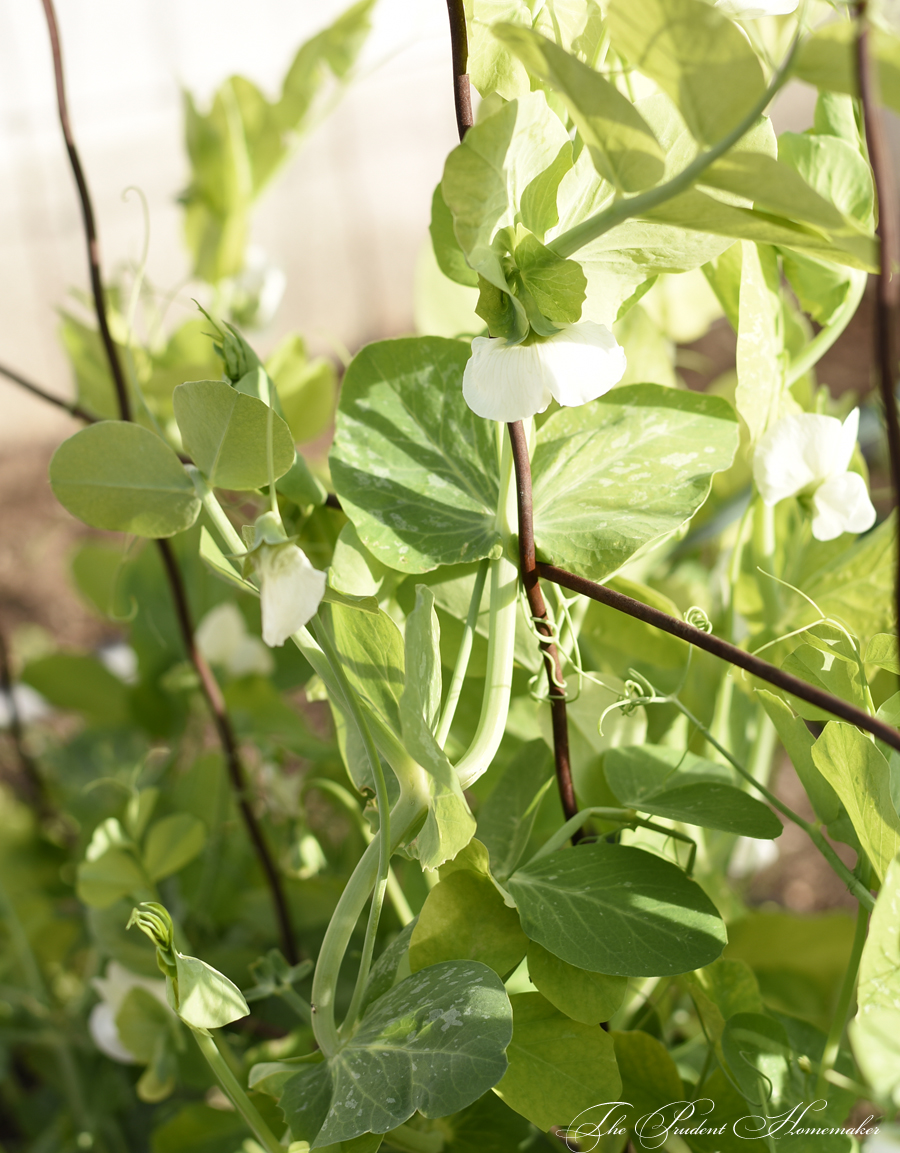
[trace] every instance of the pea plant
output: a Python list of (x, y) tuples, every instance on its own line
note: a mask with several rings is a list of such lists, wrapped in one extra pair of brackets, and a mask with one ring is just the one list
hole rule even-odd
[[(186, 101), (185, 232), (205, 310), (172, 332), (142, 266), (104, 287), (95, 222), (66, 107), (60, 44), (51, 2), (46, 0), (61, 120), (85, 216), (96, 325), (67, 314), (62, 328), (80, 389), (71, 411), (86, 424), (55, 451), (49, 477), (60, 504), (90, 527), (124, 536), (89, 538), (72, 560), (80, 593), (127, 636), (137, 665), (126, 684), (92, 654), (56, 653), (26, 660), (20, 678), (84, 723), (69, 729), (26, 728), (9, 692), (19, 791), (6, 795), (0, 874), (6, 933), (0, 1004), (5, 1148), (224, 1152), (635, 1150), (851, 1152), (880, 1130), (881, 1150), (900, 1103), (900, 724), (897, 523), (875, 511), (859, 436), (882, 417), (895, 496), (900, 466), (896, 412), (898, 225), (879, 99), (900, 113), (900, 39), (881, 9), (785, 0), (447, 0), (454, 72), (446, 84), (460, 133), (431, 201), (432, 278), (421, 286), (437, 333), (374, 342), (359, 350), (342, 375), (328, 466), (297, 451), (331, 423), (336, 374), (292, 335), (264, 362), (245, 333), (270, 312), (279, 277), (247, 244), (253, 203), (300, 136), (353, 76), (373, 2), (364, 0), (300, 49), (275, 103), (239, 76), (222, 86), (208, 114)], [(833, 871), (857, 914), (810, 917), (749, 905), (747, 883), (789, 824)], [(736, 370), (700, 393), (677, 378), (674, 314), (723, 313), (737, 334)], [(861, 370), (857, 393), (834, 396), (815, 369), (858, 311), (870, 274), (875, 280), (877, 407)], [(794, 78), (818, 89), (812, 129), (777, 136), (766, 110)], [(796, 813), (773, 776), (789, 760), (805, 799)]]

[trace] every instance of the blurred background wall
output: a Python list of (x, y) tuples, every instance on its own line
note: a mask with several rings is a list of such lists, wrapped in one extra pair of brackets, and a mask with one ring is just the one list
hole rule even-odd
[[(410, 330), (414, 264), (428, 227), (431, 192), (440, 178), (445, 155), (456, 142), (446, 10), (442, 0), (379, 0), (358, 77), (332, 115), (315, 129), (263, 196), (254, 215), (254, 239), (287, 274), (287, 291), (271, 326), (253, 340), (266, 352), (288, 330), (301, 330), (315, 351), (334, 351), (335, 341), (353, 350), (368, 339)], [(299, 45), (350, 5), (348, 0), (82, 0), (57, 0), (72, 122), (95, 202), (106, 278), (120, 262), (138, 260), (144, 236), (138, 198), (121, 199), (128, 185), (140, 186), (149, 200), (152, 228), (148, 276), (157, 286), (176, 287), (189, 272), (176, 196), (186, 182), (181, 89), (188, 88), (205, 111), (216, 87), (231, 73), (246, 75), (272, 98)], [(57, 311), (71, 287), (88, 288), (80, 214), (57, 120), (50, 53), (40, 0), (3, 0), (0, 11), (0, 360), (61, 395), (72, 395), (70, 372), (56, 339)], [(71, 425), (68, 418), (0, 381), (0, 445), (61, 438)], [(174, 307), (170, 320), (180, 320), (193, 308), (187, 292)]]
[[(426, 240), (431, 193), (455, 140), (445, 0), (378, 0), (358, 77), (332, 115), (303, 140), (298, 153), (265, 192), (254, 214), (254, 239), (287, 274), (287, 291), (271, 326), (252, 340), (265, 353), (288, 330), (301, 330), (315, 351), (354, 350), (367, 340), (411, 330), (413, 277), (417, 253)], [(349, 0), (90, 0), (57, 0), (72, 119), (95, 202), (107, 280), (121, 262), (138, 260), (144, 228), (138, 198), (122, 199), (123, 189), (136, 184), (148, 197), (152, 227), (148, 279), (161, 288), (173, 288), (185, 281), (188, 269), (176, 196), (186, 182), (181, 89), (188, 88), (205, 111), (216, 87), (230, 74), (243, 73), (273, 97), (299, 45), (348, 7)], [(80, 213), (57, 122), (50, 53), (40, 0), (3, 0), (0, 9), (0, 360), (61, 395), (72, 395), (71, 375), (56, 338), (57, 312), (72, 287), (87, 288)], [(0, 447), (58, 440), (75, 424), (0, 379)], [(812, 122), (812, 91), (794, 83), (780, 97), (774, 112), (777, 130), (801, 130)], [(185, 290), (168, 319), (179, 322), (194, 308)]]

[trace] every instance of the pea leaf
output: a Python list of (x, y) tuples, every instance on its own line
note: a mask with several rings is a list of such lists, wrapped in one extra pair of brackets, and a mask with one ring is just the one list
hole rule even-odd
[(688, 127), (698, 141), (710, 145), (719, 141), (741, 121), (764, 93), (765, 83), (760, 63), (745, 36), (730, 20), (701, 0), (613, 0), (608, 11), (609, 30), (613, 48), (654, 81), (675, 101)]
[(132, 854), (125, 849), (113, 847), (94, 859), (88, 859), (78, 864), (76, 890), (80, 900), (93, 908), (106, 909), (126, 896), (148, 894), (152, 888), (149, 879), (141, 866)]
[(651, 130), (633, 104), (599, 73), (535, 31), (509, 24), (494, 25), (493, 33), (511, 49), (531, 73), (549, 85), (562, 96), (599, 174), (613, 185), (627, 192), (636, 192), (656, 184), (662, 177), (665, 165), (662, 150)]
[(130, 718), (128, 687), (112, 673), (95, 656), (72, 652), (58, 652), (28, 663), (22, 671), (22, 680), (35, 689), (52, 705), (60, 709), (80, 712), (94, 724), (112, 727), (127, 724)]
[(363, 544), (377, 559), (392, 568), (408, 572), (426, 572), (440, 565), (477, 560), (491, 554), (498, 540), (494, 525), (499, 488), (499, 467), (495, 428), (472, 413), (463, 400), (460, 381), (470, 350), (460, 342), (432, 337), (384, 341), (368, 346), (357, 355), (344, 378), (330, 463), (336, 491)]
[[(616, 1031), (611, 1033), (616, 1059), (622, 1080), (621, 1099), (629, 1104), (621, 1123), (632, 1129), (643, 1118), (653, 1119), (650, 1115), (681, 1099), (683, 1090), (678, 1068), (661, 1041), (638, 1029), (627, 1032)], [(643, 1130), (644, 1140), (649, 1144), (657, 1135), (650, 1130)], [(589, 1113), (583, 1120), (587, 1122), (591, 1119)]]
[(558, 323), (572, 323), (580, 319), (585, 296), (586, 278), (579, 264), (572, 260), (564, 260), (542, 245), (532, 234), (528, 233), (515, 246), (516, 272), (513, 276), (531, 296), (543, 316)]
[(103, 421), (82, 429), (59, 446), (50, 462), (50, 482), (56, 497), (68, 511), (92, 527), (154, 538), (172, 536), (190, 527), (198, 516), (200, 504), (192, 482), (172, 449), (157, 436), (139, 425), (118, 421)]
[(865, 661), (895, 674), (900, 674), (900, 655), (898, 655), (898, 641), (896, 635), (887, 633), (878, 633), (870, 639), (865, 655)]
[(569, 964), (553, 954), (535, 941), (528, 943), (527, 956), (529, 976), (541, 994), (558, 1010), (574, 1020), (587, 1025), (596, 1025), (609, 1019), (621, 1005), (627, 985), (625, 977), (593, 973)]
[(591, 405), (557, 411), (539, 430), (533, 465), (535, 540), (543, 558), (599, 581), (618, 568), (643, 545), (677, 528), (693, 515), (706, 498), (713, 473), (729, 467), (738, 443), (737, 423), (732, 409), (723, 400), (647, 384), (618, 388)]
[(889, 865), (900, 849), (900, 820), (891, 800), (889, 764), (874, 743), (853, 726), (831, 720), (813, 746), (812, 757), (820, 772), (832, 786), (846, 809), (861, 844), (879, 878), (884, 879)]
[(610, 788), (623, 805), (672, 820), (720, 830), (742, 836), (770, 839), (778, 837), (782, 831), (782, 824), (769, 808), (730, 783), (730, 774), (719, 765), (678, 749), (647, 745), (634, 747), (609, 749), (604, 760), (604, 771)]
[(492, 870), (501, 881), (513, 872), (527, 846), (537, 815), (541, 800), (553, 779), (553, 759), (547, 744), (540, 738), (527, 743), (513, 759), (478, 812), (477, 835), (489, 850)]
[(502, 977), (514, 970), (525, 954), (528, 942), (520, 927), (516, 911), (507, 907), (497, 889), (489, 878), (468, 869), (457, 869), (442, 879), (430, 892), (421, 911), (409, 945), (410, 968), (414, 972), (442, 961), (457, 959), (474, 960), (487, 965)]
[(900, 935), (897, 924), (897, 910), (900, 905), (900, 857), (895, 857), (885, 871), (883, 884), (870, 920), (868, 934), (861, 958), (857, 996), (857, 1013), (850, 1025), (850, 1035), (857, 1062), (878, 1098), (900, 1106)]
[(198, 818), (186, 813), (175, 813), (156, 822), (149, 829), (143, 848), (144, 866), (151, 880), (157, 881), (178, 871), (197, 856), (202, 850), (206, 841), (206, 827)]
[(304, 443), (315, 439), (327, 429), (333, 419), (337, 390), (337, 380), (333, 363), (324, 357), (309, 358), (304, 341), (298, 334), (291, 334), (282, 341), (265, 362), (266, 373), (275, 383), (284, 418), (289, 426), (293, 441)]
[(543, 234), (547, 222), (527, 212), (531, 201), (524, 195), (529, 186), (552, 166), (569, 141), (563, 125), (549, 108), (543, 92), (534, 92), (513, 100), (468, 130), (463, 141), (447, 158), (441, 187), (443, 199), (453, 218), (455, 234), (470, 267), (498, 289), (508, 291), (508, 286), (498, 253), (491, 244), (499, 229), (520, 223), (536, 234)]
[(626, 976), (660, 976), (686, 972), (712, 962), (721, 952), (726, 940), (725, 927), (708, 896), (676, 866), (639, 848), (599, 843), (544, 855), (515, 871), (507, 885), (517, 904), (524, 933), (563, 960), (587, 971)]
[(498, 1082), (508, 1066), (504, 1053), (513, 1032), (510, 1004), (500, 979), (489, 967), (470, 961), (433, 965), (407, 978), (369, 1007), (349, 1042), (328, 1061), (307, 1065), (284, 1082), (279, 1103), (296, 1139), (306, 1139), (314, 1150), (370, 1132), (385, 1133), (406, 1121), (417, 1110), (427, 1117), (442, 1117), (467, 1107)]
[[(850, 23), (835, 23), (823, 27), (801, 41), (792, 69), (794, 76), (821, 89), (857, 96), (858, 92), (855, 52), (856, 27)], [(872, 28), (872, 52), (877, 60), (881, 94), (885, 103), (895, 111), (900, 112), (900, 43), (895, 35), (878, 28)]]
[(576, 1022), (563, 1015), (538, 993), (525, 993), (512, 996), (513, 1034), (508, 1050), (509, 1068), (495, 1091), (506, 1103), (544, 1131), (556, 1126), (566, 1127), (580, 1114), (600, 1100), (616, 1100), (621, 1087), (611, 1036), (602, 1030)]
[(167, 976), (167, 999), (180, 1018), (193, 1028), (202, 1029), (220, 1028), (249, 1014), (250, 1010), (239, 989), (225, 976), (198, 958), (182, 955), (176, 951), (174, 955), (177, 974), (177, 985)]
[(178, 386), (173, 394), (174, 410), (185, 448), (211, 485), (241, 491), (263, 487), (268, 481), (267, 450), (267, 425), (272, 420), (274, 474), (277, 479), (287, 472), (294, 463), (295, 451), (292, 437), (286, 422), (259, 399), (238, 391), (224, 381), (195, 381)]
[(783, 327), (780, 322), (782, 308), (776, 255), (773, 249), (743, 241), (742, 248), (738, 337), (736, 360), (738, 382), (735, 394), (735, 403), (750, 432), (751, 444), (755, 444), (767, 429), (780, 416), (784, 389), (784, 344)]

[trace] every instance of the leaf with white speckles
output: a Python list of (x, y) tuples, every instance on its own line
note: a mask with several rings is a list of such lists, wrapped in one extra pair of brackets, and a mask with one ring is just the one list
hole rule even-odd
[(712, 474), (730, 467), (738, 444), (738, 423), (733, 409), (722, 399), (650, 384), (641, 384), (615, 389), (594, 403), (557, 412), (539, 430), (533, 462), (535, 539), (541, 558), (597, 581), (608, 577), (644, 545), (680, 527), (702, 506), (709, 492)]
[(467, 406), (461, 392), (463, 370), (471, 352), (467, 343), (429, 336), (377, 342), (364, 348), (354, 359), (343, 381), (330, 464), (336, 491), (363, 544), (382, 564), (407, 573), (424, 573), (444, 564), (477, 561), (490, 554), (499, 539), (494, 527), (499, 485), (497, 425), (476, 416)]
[[(498, 1082), (508, 1068), (505, 1052), (512, 1035), (512, 1010), (500, 978), (485, 965), (467, 960), (435, 964), (409, 977), (371, 1005), (350, 1041), (327, 1062), (305, 1067), (284, 1083), (279, 1101), (295, 1139), (309, 1141), (313, 1150), (366, 1133), (386, 1133), (406, 1121), (417, 1110), (429, 1118), (443, 1117), (467, 1107)], [(322, 1106), (330, 1088), (327, 1112)]]
[(870, 921), (868, 937), (862, 953), (857, 996), (858, 1012), (850, 1026), (850, 1036), (857, 1061), (870, 1086), (876, 1099), (900, 1108), (900, 854), (889, 866)]

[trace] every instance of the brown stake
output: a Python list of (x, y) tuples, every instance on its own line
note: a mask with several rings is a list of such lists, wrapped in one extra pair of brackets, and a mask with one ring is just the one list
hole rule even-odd
[[(520, 572), (530, 611), (536, 628), (540, 635), (549, 639), (540, 642), (547, 677), (550, 700), (557, 786), (566, 820), (577, 815), (578, 809), (572, 780), (569, 750), (565, 687), (558, 648), (552, 639), (552, 630), (548, 622), (546, 606), (539, 582), (534, 540), (531, 468), (526, 435), (521, 420), (508, 425), (516, 478)], [(576, 833), (571, 840), (577, 841), (580, 835)]]
[[(196, 672), (215, 724), (245, 825), (271, 893), (284, 955), (294, 965), (298, 959), (289, 913), (280, 877), (261, 829), (248, 802), (246, 780), (237, 742), (219, 685), (196, 646), (186, 591), (183, 578), (170, 544), (167, 540), (156, 540), (169, 584), (186, 653)], [(47, 21), (53, 56), (59, 117), (82, 208), (95, 312), (115, 387), (121, 420), (129, 422), (132, 418), (127, 388), (118, 353), (109, 331), (99, 258), (99, 244), (90, 195), (70, 125), (65, 90), (59, 32), (52, 0), (41, 0)]]
[(545, 563), (538, 563), (537, 568), (541, 577), (607, 605), (694, 645), (815, 706), (870, 733), (894, 749), (900, 752), (900, 732), (879, 719), (827, 692), (817, 688), (750, 653), (646, 604), (587, 579)]
[(464, 0), (446, 0), (450, 22), (454, 87), (455, 110), (459, 139), (462, 140), (467, 130), (474, 122), (472, 107), (470, 81), (467, 72), (468, 45)]
[[(870, 163), (872, 168), (879, 216), (878, 233), (881, 242), (880, 265), (877, 279), (875, 336), (877, 369), (886, 427), (894, 502), (900, 501), (900, 423), (898, 419), (896, 393), (898, 358), (897, 338), (898, 308), (900, 304), (900, 228), (898, 224), (896, 190), (881, 110), (878, 103), (869, 42), (870, 33), (866, 15), (867, 3), (863, 0), (857, 6), (857, 50), (856, 57), (859, 92)], [(895, 590), (896, 628), (900, 628), (900, 539), (898, 539)]]

